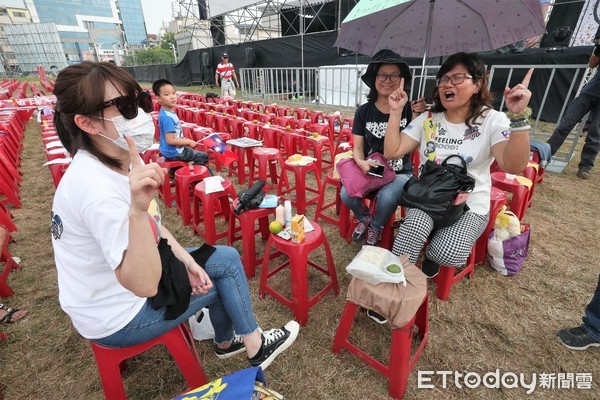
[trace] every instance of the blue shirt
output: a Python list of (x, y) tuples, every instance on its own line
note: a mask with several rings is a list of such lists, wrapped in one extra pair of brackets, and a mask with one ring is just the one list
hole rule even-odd
[(176, 113), (161, 108), (158, 121), (159, 123), (160, 139), (159, 152), (166, 158), (173, 158), (178, 156), (183, 151), (183, 147), (179, 147), (168, 144), (166, 140), (166, 133), (174, 133), (175, 138), (183, 138), (183, 134), (180, 121)]

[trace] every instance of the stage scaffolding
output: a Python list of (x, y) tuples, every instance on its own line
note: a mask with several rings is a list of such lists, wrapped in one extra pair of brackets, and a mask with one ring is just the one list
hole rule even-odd
[(247, 1), (245, 6), (216, 15), (211, 14), (211, 0), (178, 0), (179, 14), (188, 22), (184, 28), (201, 49), (224, 45), (229, 45), (267, 39), (279, 38), (283, 36), (302, 35), (317, 31), (321, 32), (338, 30), (342, 19), (359, 0), (265, 0), (253, 2)]
[(55, 23), (38, 23), (32, 24), (8, 25), (4, 26), (5, 33), (15, 55), (17, 65), (19, 65), (21, 70), (20, 73), (28, 73), (37, 72), (37, 66), (43, 66), (46, 71), (51, 72), (60, 70), (68, 65), (57, 29)]

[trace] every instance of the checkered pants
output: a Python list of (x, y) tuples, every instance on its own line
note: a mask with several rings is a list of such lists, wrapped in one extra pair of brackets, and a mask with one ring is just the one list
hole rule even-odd
[(465, 264), (474, 244), (486, 228), (490, 214), (482, 215), (469, 211), (465, 212), (454, 224), (435, 230), (432, 218), (421, 209), (411, 208), (406, 211), (406, 215), (400, 227), (394, 242), (392, 251), (395, 255), (408, 254), (410, 263), (416, 263), (426, 241), (431, 238), (426, 250), (426, 257), (440, 265), (460, 267)]

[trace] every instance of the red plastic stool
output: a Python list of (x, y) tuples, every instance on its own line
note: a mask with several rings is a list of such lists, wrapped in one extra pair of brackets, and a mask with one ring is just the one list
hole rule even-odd
[[(265, 255), (261, 272), (261, 278), (259, 295), (263, 299), (266, 292), (293, 311), (296, 320), (304, 327), (308, 321), (308, 314), (309, 308), (315, 305), (329, 290), (333, 290), (337, 296), (339, 289), (333, 256), (326, 238), (320, 226), (315, 221), (309, 221), (315, 230), (306, 233), (304, 240), (300, 243), (294, 243), (290, 240), (283, 239), (277, 235), (271, 234), (265, 248)], [(291, 300), (285, 297), (268, 285), (268, 279), (288, 266), (290, 267), (291, 290)], [(308, 265), (329, 276), (330, 282), (313, 297), (309, 299), (308, 286)], [(286, 255), (289, 259), (269, 272), (269, 260), (271, 253), (271, 247)], [(327, 262), (327, 267), (320, 266), (308, 259), (310, 253), (324, 245)]]
[(433, 279), (437, 286), (436, 295), (440, 300), (447, 300), (451, 289), (459, 280), (468, 275), (470, 279), (474, 279), (474, 270), (476, 254), (476, 246), (474, 246), (467, 260), (465, 267), (460, 272), (456, 273), (456, 267), (440, 266), (440, 271)]
[(276, 113), (278, 117), (292, 116), (292, 111), (290, 107), (288, 106), (277, 106), (277, 111)]
[(298, 127), (295, 120), (293, 116), (280, 116), (275, 120), (275, 124), (283, 128), (290, 127), (290, 129), (294, 129)]
[(66, 159), (60, 159), (54, 161), (58, 161), (48, 165), (50, 170), (53, 181), (55, 188), (57, 188), (60, 181), (65, 172), (69, 166), (72, 160)]
[(95, 357), (106, 399), (126, 399), (126, 395), (122, 380), (120, 365), (127, 359), (142, 353), (158, 344), (162, 344), (167, 348), (178, 365), (188, 384), (188, 391), (203, 385), (207, 383), (199, 356), (191, 333), (185, 323), (156, 338), (143, 343), (127, 347), (119, 348), (106, 347), (90, 341), (93, 352)]
[(193, 190), (196, 183), (211, 175), (207, 167), (199, 165), (191, 165), (187, 168), (185, 167), (177, 169), (175, 173), (175, 184), (176, 202), (177, 210), (182, 217), (184, 225), (191, 225), (192, 213), (191, 206), (193, 198)]
[[(392, 326), (391, 345), (388, 364), (384, 364), (354, 344), (349, 341), (349, 336), (359, 305), (348, 300), (341, 317), (336, 333), (332, 349), (334, 353), (338, 353), (343, 349), (345, 349), (389, 379), (388, 394), (394, 399), (401, 399), (405, 392), (409, 376), (428, 341), (428, 298), (425, 290), (425, 297), (415, 314), (404, 326), (398, 327)], [(420, 339), (420, 343), (411, 358), (411, 350), (414, 326), (418, 328), (418, 335)]]
[(228, 176), (232, 176), (234, 172), (237, 173), (238, 180), (238, 184), (242, 185), (245, 183), (246, 177), (250, 172), (250, 163), (253, 149), (251, 148), (240, 147), (235, 145), (231, 145), (231, 150), (237, 155), (237, 159), (229, 165), (229, 169)]
[(140, 153), (140, 156), (146, 165), (153, 161), (156, 161), (159, 156), (160, 158), (160, 152), (158, 148), (150, 148), (148, 149), (142, 153)]
[(309, 119), (314, 123), (320, 123), (324, 122), (324, 115), (322, 111), (309, 111), (309, 114), (308, 119)]
[(244, 135), (242, 136), (246, 136), (256, 140), (262, 140), (262, 124), (257, 123), (248, 121), (247, 121), (243, 124), (244, 130), (243, 129)]
[[(319, 176), (322, 176), (323, 171), (332, 170), (334, 165), (334, 159), (335, 157), (331, 148), (331, 142), (328, 136), (318, 136), (318, 138), (314, 138), (311, 136), (307, 136), (304, 141), (304, 146), (303, 153), (307, 155), (309, 150), (312, 150), (313, 154), (313, 157), (317, 159), (316, 163), (319, 171)], [(330, 154), (329, 155), (329, 159), (324, 159), (323, 155), (326, 153)]]
[(507, 203), (507, 198), (505, 192), (492, 186), (491, 189), (489, 219), (488, 223), (483, 233), (476, 242), (475, 247), (475, 263), (477, 264), (485, 262), (487, 252), (488, 238), (490, 233), (494, 227), (496, 217), (501, 208)]
[(309, 113), (307, 108), (296, 108), (293, 110), (293, 114), (294, 116), (297, 120), (302, 119), (306, 119), (309, 117)]
[(232, 138), (239, 138), (243, 137), (244, 131), (243, 127), (245, 122), (248, 122), (244, 119), (239, 117), (229, 119), (229, 121), (230, 126), (229, 129), (232, 135)]
[(297, 119), (296, 122), (297, 129), (305, 129), (308, 127), (306, 126), (312, 125), (312, 121), (309, 119)]
[[(263, 257), (257, 258), (256, 251), (256, 234), (260, 233), (263, 240), (267, 240), (269, 233), (269, 216), (275, 216), (275, 208), (261, 208), (251, 209), (244, 211), (237, 216), (233, 211), (238, 203), (238, 198), (231, 204), (231, 213), (229, 221), (228, 240), (228, 245), (232, 246), (235, 241), (242, 239), (242, 247), (241, 256), (246, 276), (250, 278), (254, 277), (256, 268), (263, 260)], [(235, 226), (237, 221), (239, 221), (239, 226)], [(255, 226), (258, 221), (258, 228)], [(239, 231), (239, 235), (235, 234)], [(277, 255), (274, 252), (273, 256)]]
[(353, 126), (353, 117), (347, 117), (349, 118), (344, 118), (342, 128), (352, 128)]
[[(282, 177), (279, 181), (277, 193), (281, 196), (295, 191), (295, 200), (291, 200), (293, 205), (296, 207), (298, 214), (306, 214), (306, 208), (309, 204), (316, 203), (319, 199), (322, 185), (319, 171), (315, 162), (313, 162), (307, 165), (295, 165), (291, 164), (286, 160), (281, 173)], [(306, 186), (306, 179), (307, 175), (310, 171), (314, 172), (317, 184), (316, 188)], [(287, 170), (293, 173), (295, 177), (295, 181), (294, 185), (284, 189), (285, 183), (287, 180), (289, 182), (287, 177)], [(306, 192), (311, 192), (315, 194), (314, 198), (307, 199)], [(286, 175), (285, 179), (283, 175)]]
[[(522, 221), (526, 211), (530, 188), (526, 185), (520, 182), (514, 177), (508, 177), (504, 171), (491, 172), (491, 178), (492, 186), (507, 192), (512, 193), (512, 199), (508, 202), (510, 210)], [(532, 186), (533, 182), (530, 181)], [(523, 176), (522, 179), (526, 179)]]
[[(250, 162), (249, 185), (251, 188), (256, 179), (262, 179), (265, 183), (264, 190), (268, 191), (278, 185), (278, 180), (277, 163), (283, 166), (284, 162), (278, 149), (263, 147), (257, 147), (252, 149), (252, 157)], [(284, 187), (289, 188), (289, 181), (283, 184)], [(283, 174), (281, 178), (287, 180), (287, 174)], [(267, 185), (269, 176), (271, 179), (271, 185)], [(256, 170), (254, 160), (258, 166)]]
[[(174, 181), (173, 184), (167, 175), (160, 187), (159, 191), (159, 195), (163, 200), (167, 208), (170, 208), (175, 200), (174, 194), (172, 190), (175, 186)], [(169, 161), (165, 160), (165, 158), (161, 156), (156, 159), (156, 162), (163, 168), (169, 170), (175, 168), (187, 167), (190, 165), (186, 162), (182, 161)]]
[[(338, 227), (341, 235), (344, 239), (349, 228), (350, 218), (350, 211), (341, 200), (340, 196), (341, 184), (341, 180), (333, 178), (333, 171), (329, 171), (326, 175), (317, 206), (315, 216), (315, 221), (319, 221), (320, 218)], [(332, 202), (325, 203), (325, 197), (328, 185), (331, 185), (335, 187), (335, 198)], [(335, 216), (340, 216), (336, 218), (325, 213), (325, 210), (335, 206)]]
[(217, 132), (230, 133), (230, 128), (229, 119), (232, 117), (228, 115), (224, 115), (220, 114), (221, 115), (216, 115), (214, 116), (215, 124), (215, 129)]
[[(228, 222), (230, 218), (230, 214), (229, 197), (233, 199), (237, 197), (235, 189), (229, 180), (224, 180), (222, 184), (224, 191), (212, 193), (206, 193), (204, 182), (200, 182), (194, 187), (193, 208), (193, 215), (192, 224), (195, 232), (204, 238), (205, 242), (211, 245), (215, 245), (217, 240), (227, 236), (227, 231), (216, 232), (215, 218), (221, 216)], [(201, 224), (205, 225), (202, 230)]]

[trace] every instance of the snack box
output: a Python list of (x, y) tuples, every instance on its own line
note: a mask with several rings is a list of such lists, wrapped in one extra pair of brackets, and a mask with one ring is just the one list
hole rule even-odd
[(304, 215), (297, 215), (292, 218), (290, 231), (291, 235), (291, 241), (295, 243), (301, 243), (304, 239), (305, 234), (304, 223), (305, 218)]

